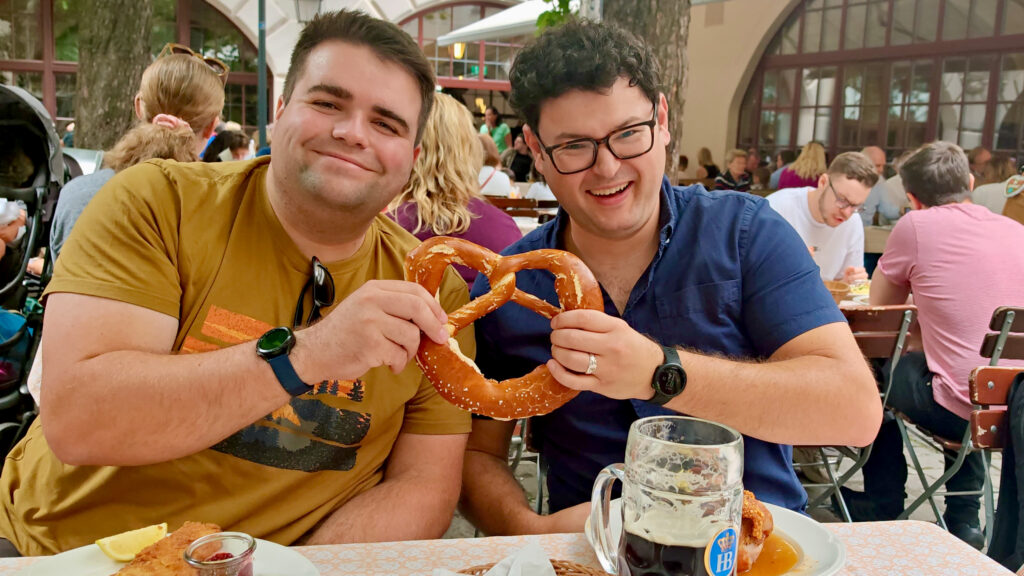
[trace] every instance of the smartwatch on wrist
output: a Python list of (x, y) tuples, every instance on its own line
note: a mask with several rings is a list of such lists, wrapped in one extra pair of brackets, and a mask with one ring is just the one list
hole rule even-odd
[(664, 363), (657, 367), (652, 378), (651, 386), (654, 391), (654, 396), (648, 402), (658, 405), (663, 405), (683, 392), (687, 383), (687, 375), (680, 362), (678, 352), (674, 347), (662, 346), (664, 357)]
[(312, 388), (300, 379), (290, 361), (289, 355), (296, 342), (293, 331), (287, 327), (277, 327), (268, 331), (257, 340), (256, 347), (257, 354), (268, 362), (272, 368), (282, 388), (292, 396), (297, 396), (307, 392)]

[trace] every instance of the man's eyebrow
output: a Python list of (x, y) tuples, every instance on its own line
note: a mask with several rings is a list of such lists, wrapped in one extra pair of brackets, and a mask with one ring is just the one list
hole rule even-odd
[[(346, 89), (339, 86), (327, 84), (319, 84), (311, 87), (307, 90), (307, 93), (320, 92), (324, 92), (341, 100), (353, 100), (353, 94)], [(386, 107), (375, 104), (372, 108), (373, 112), (389, 119), (400, 125), (401, 129), (407, 133), (410, 129), (409, 122), (396, 112)]]
[(307, 93), (318, 92), (324, 92), (339, 99), (346, 100), (351, 100), (353, 97), (352, 93), (345, 89), (339, 86), (327, 84), (318, 84), (311, 87), (307, 90)]
[(399, 124), (403, 132), (408, 132), (410, 128), (409, 124), (402, 116), (390, 109), (379, 105), (374, 105), (372, 109), (375, 113), (390, 119)]
[[(554, 141), (561, 141), (565, 142), (580, 139), (597, 139), (592, 136), (583, 134), (568, 132), (562, 132), (554, 138)], [(634, 116), (625, 120), (615, 127), (611, 132), (613, 132), (622, 128), (647, 121), (646, 117)]]

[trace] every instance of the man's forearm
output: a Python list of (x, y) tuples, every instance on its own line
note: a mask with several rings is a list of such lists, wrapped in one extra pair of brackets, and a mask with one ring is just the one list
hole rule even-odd
[(812, 355), (759, 363), (737, 361), (680, 351), (680, 359), (688, 374), (688, 384), (684, 393), (668, 403), (668, 407), (683, 413), (727, 424), (747, 435), (771, 442), (802, 445), (867, 445), (875, 436), (882, 415), (876, 385), (863, 359), (839, 359)]
[(332, 514), (312, 532), (304, 544), (309, 545), (435, 539), (440, 538), (450, 525), (458, 498), (458, 488), (430, 491), (439, 484), (427, 476), (416, 475), (392, 480), (386, 480), (350, 500)]
[(542, 526), (543, 518), (532, 510), (524, 492), (506, 463), (490, 454), (472, 450), (466, 451), (463, 479), (462, 496), (460, 502), (460, 510), (474, 525), (487, 535), (504, 535), (542, 533), (546, 531)]
[[(65, 366), (47, 362), (43, 373), (41, 415), (44, 430), (53, 450), (64, 463), (80, 465), (140, 465), (171, 460), (203, 450), (287, 403), (289, 398), (278, 383), (269, 365), (256, 356), (252, 342), (206, 353), (177, 355), (137, 351), (110, 352)], [(59, 352), (48, 350), (47, 358), (51, 358)]]

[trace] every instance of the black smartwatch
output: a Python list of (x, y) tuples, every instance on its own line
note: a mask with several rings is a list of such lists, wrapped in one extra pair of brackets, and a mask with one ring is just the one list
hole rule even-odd
[(652, 379), (651, 386), (654, 391), (654, 396), (648, 402), (658, 405), (663, 405), (683, 392), (687, 383), (687, 375), (681, 364), (677, 350), (672, 347), (662, 346), (665, 362), (656, 368)]
[(269, 363), (283, 389), (292, 396), (298, 396), (311, 390), (310, 386), (301, 380), (290, 361), (289, 355), (296, 342), (293, 331), (287, 327), (277, 327), (268, 331), (257, 340), (256, 347), (257, 354)]

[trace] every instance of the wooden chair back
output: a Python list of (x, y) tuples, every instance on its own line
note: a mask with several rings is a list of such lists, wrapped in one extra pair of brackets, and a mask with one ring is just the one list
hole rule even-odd
[(997, 450), (1003, 448), (1003, 431), (1007, 423), (1007, 402), (1012, 382), (1017, 375), (1024, 372), (1024, 368), (1016, 367), (982, 366), (974, 369), (969, 377), (970, 395), (972, 403), (979, 406), (972, 411), (970, 419), (972, 442), (976, 448)]
[(916, 307), (911, 305), (850, 307), (841, 309), (865, 358), (897, 358), (901, 355), (906, 337), (916, 313)]
[(990, 322), (989, 329), (993, 331), (984, 337), (980, 353), (982, 357), (991, 358), (993, 366), (1001, 359), (1012, 359), (1017, 360), (1024, 359), (1024, 316), (1024, 308), (1012, 307), (999, 307), (994, 312)]

